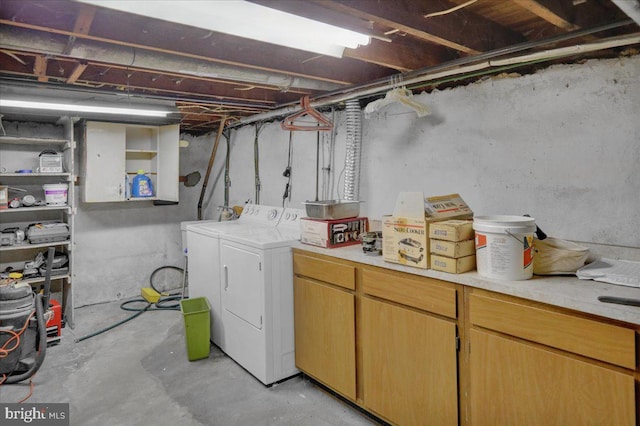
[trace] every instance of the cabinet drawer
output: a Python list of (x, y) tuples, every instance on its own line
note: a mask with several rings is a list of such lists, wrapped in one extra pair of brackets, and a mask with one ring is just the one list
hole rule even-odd
[(416, 278), (405, 277), (395, 274), (379, 272), (369, 269), (363, 269), (363, 285), (364, 293), (381, 298), (455, 319), (457, 315), (456, 296), (456, 289), (452, 286), (434, 279), (422, 277)]
[(355, 291), (355, 267), (339, 263), (294, 253), (293, 258), (293, 269), (295, 274), (301, 275), (349, 289)]
[(524, 339), (635, 370), (635, 334), (634, 330), (545, 309), (475, 294), (470, 296), (470, 319), (472, 324), (494, 330)]

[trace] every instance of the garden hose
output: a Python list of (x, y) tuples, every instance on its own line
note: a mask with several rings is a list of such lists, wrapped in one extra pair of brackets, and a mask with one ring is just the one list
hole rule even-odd
[[(125, 301), (119, 305), (122, 310), (135, 312), (134, 314), (114, 324), (81, 337), (75, 339), (76, 344), (83, 341), (103, 333), (128, 322), (148, 311), (180, 311), (180, 301), (184, 297), (181, 295), (165, 295), (160, 297), (158, 301), (154, 303), (149, 302), (143, 298), (138, 298)], [(182, 271), (184, 273), (183, 269), (171, 266), (163, 266), (153, 271), (150, 277), (150, 283), (152, 288), (157, 291), (153, 283), (153, 278), (159, 270), (168, 268)], [(135, 303), (143, 305), (135, 307), (128, 306)]]

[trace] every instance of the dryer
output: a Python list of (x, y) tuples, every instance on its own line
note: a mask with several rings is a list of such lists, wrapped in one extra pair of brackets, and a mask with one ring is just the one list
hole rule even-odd
[(210, 340), (225, 352), (225, 333), (222, 318), (220, 276), (221, 278), (220, 265), (219, 236), (223, 233), (245, 228), (251, 226), (275, 228), (282, 214), (283, 208), (246, 204), (238, 220), (220, 222), (212, 221), (191, 222), (186, 224), (187, 252), (188, 261), (187, 266), (189, 281), (189, 297), (206, 297), (210, 304), (211, 335)]
[(299, 209), (285, 209), (276, 228), (249, 226), (220, 234), (219, 253), (220, 257), (222, 316), (225, 339), (225, 352), (259, 380), (266, 385), (285, 379), (298, 373), (295, 364), (293, 289), (292, 243), (300, 239), (300, 218), (304, 212)]

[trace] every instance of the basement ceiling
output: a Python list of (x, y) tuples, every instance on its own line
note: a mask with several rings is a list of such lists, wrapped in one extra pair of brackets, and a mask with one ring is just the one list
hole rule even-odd
[[(640, 27), (617, 6), (623, 1), (637, 7), (637, 0), (314, 0), (253, 0), (263, 5), (355, 30), (364, 30), (374, 37), (368, 46), (345, 50), (343, 58), (334, 58), (102, 8), (67, 0), (0, 0), (0, 77), (3, 86), (26, 84), (91, 93), (117, 94), (124, 101), (132, 97), (175, 101), (180, 111), (182, 131), (200, 135), (216, 129), (223, 118), (231, 124), (296, 105), (306, 95), (313, 101), (345, 98), (364, 86), (372, 89), (364, 93), (371, 99), (384, 94), (392, 77), (401, 76), (411, 83), (406, 86), (415, 92), (445, 88), (507, 73), (529, 73), (554, 63), (575, 63), (586, 59), (638, 54), (640, 44), (628, 38), (639, 35)], [(623, 40), (613, 47), (599, 48), (589, 52), (570, 52), (560, 57), (494, 67), (479, 73), (462, 72), (454, 77), (434, 79), (412, 77), (429, 75), (430, 71), (452, 70), (490, 58), (501, 59), (564, 47), (597, 43), (604, 40)], [(260, 18), (247, 16), (248, 21)]]

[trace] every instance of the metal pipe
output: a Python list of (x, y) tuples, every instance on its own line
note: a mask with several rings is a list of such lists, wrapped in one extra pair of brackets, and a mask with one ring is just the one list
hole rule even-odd
[[(488, 60), (501, 56), (518, 52), (579, 37), (628, 25), (633, 24), (633, 19), (601, 26), (590, 29), (580, 30), (543, 40), (531, 42), (526, 42), (477, 55), (461, 58), (432, 67), (428, 67), (403, 74), (403, 80), (406, 85), (422, 83), (449, 75), (461, 75), (491, 66)], [(356, 99), (387, 91), (392, 88), (389, 78), (382, 78), (374, 81), (329, 92), (311, 101), (310, 106), (316, 108), (332, 105), (351, 99)], [(233, 123), (229, 127), (239, 127), (259, 121), (269, 121), (281, 116), (292, 114), (301, 108), (296, 103), (283, 104), (277, 109), (243, 118)], [(608, 40), (622, 39), (623, 45), (634, 44), (635, 41), (623, 40), (624, 36)], [(597, 43), (582, 44), (584, 53), (588, 46), (597, 45)], [(459, 67), (479, 61), (486, 61), (469, 67)], [(574, 53), (564, 53), (569, 56)], [(598, 47), (596, 50), (607, 47)], [(556, 55), (549, 58), (558, 58)], [(529, 62), (526, 59), (523, 63)]]
[(260, 204), (260, 196), (261, 184), (259, 172), (259, 134), (262, 128), (262, 124), (257, 124), (255, 127), (254, 150), (254, 167), (255, 189), (255, 204)]
[(208, 182), (211, 172), (212, 167), (214, 162), (220, 138), (223, 132), (225, 126), (226, 118), (227, 117), (223, 117), (220, 123), (214, 144), (214, 145), (209, 161), (203, 184), (200, 195), (199, 201), (197, 207), (197, 216), (198, 220), (202, 220), (202, 205)]
[(225, 191), (224, 192), (224, 206), (229, 206), (229, 189), (231, 184), (230, 181), (230, 151), (231, 147), (230, 140), (231, 136), (229, 132), (223, 132), (223, 136), (225, 137), (227, 144), (227, 148), (225, 158), (224, 184)]

